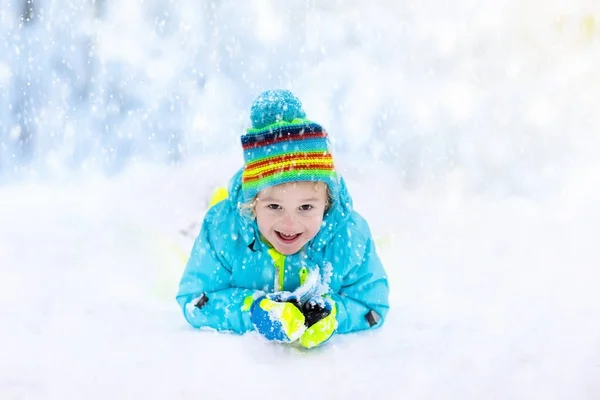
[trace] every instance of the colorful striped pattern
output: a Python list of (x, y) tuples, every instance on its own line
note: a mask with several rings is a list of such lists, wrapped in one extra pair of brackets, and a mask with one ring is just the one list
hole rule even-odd
[(323, 181), (330, 186), (330, 190), (335, 190), (337, 178), (332, 157), (329, 151), (329, 144), (327, 134), (320, 125), (305, 119), (296, 119), (291, 122), (281, 121), (260, 129), (249, 129), (246, 135), (242, 136), (241, 141), (244, 152), (245, 166), (242, 177), (242, 188), (244, 192), (244, 198), (248, 201), (252, 200), (263, 188), (289, 182), (300, 181)]

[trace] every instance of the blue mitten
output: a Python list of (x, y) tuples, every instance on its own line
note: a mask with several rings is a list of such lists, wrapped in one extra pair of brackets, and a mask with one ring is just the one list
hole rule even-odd
[(264, 337), (269, 340), (288, 343), (296, 341), (303, 334), (306, 329), (305, 322), (305, 317), (302, 312), (298, 307), (299, 303), (295, 296), (288, 292), (279, 292), (277, 293), (269, 294), (254, 301), (251, 307), (251, 320), (256, 330)]

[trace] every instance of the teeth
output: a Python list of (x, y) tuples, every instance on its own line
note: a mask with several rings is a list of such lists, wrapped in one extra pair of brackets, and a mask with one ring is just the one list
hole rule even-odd
[(287, 234), (280, 232), (281, 236), (285, 237), (286, 238), (291, 238), (296, 236), (296, 234)]

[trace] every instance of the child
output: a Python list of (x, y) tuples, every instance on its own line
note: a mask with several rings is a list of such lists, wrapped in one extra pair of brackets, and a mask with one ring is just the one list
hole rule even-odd
[(352, 207), (352, 201), (343, 180), (335, 170), (326, 133), (320, 125), (307, 119), (299, 99), (286, 89), (263, 92), (253, 103), (251, 109), (252, 128), (241, 137), (245, 164), (230, 180), (227, 197), (208, 210), (180, 283), (177, 299), (187, 321), (195, 328), (207, 327), (219, 330), (243, 333), (255, 329), (266, 339), (281, 342), (297, 342), (305, 348), (316, 347), (328, 340), (334, 332), (343, 333), (379, 327), (388, 313), (388, 283), (386, 274), (377, 254), (367, 222)]

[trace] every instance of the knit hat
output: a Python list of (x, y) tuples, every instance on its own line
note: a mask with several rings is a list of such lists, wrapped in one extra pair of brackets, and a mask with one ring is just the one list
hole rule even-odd
[(251, 201), (263, 188), (289, 182), (304, 181), (321, 181), (327, 184), (332, 195), (337, 192), (338, 180), (329, 149), (328, 135), (320, 125), (307, 119), (300, 100), (290, 91), (278, 89), (264, 92), (255, 99), (251, 107), (251, 117), (252, 126), (241, 138), (245, 164), (242, 176), (242, 188), (245, 201)]

